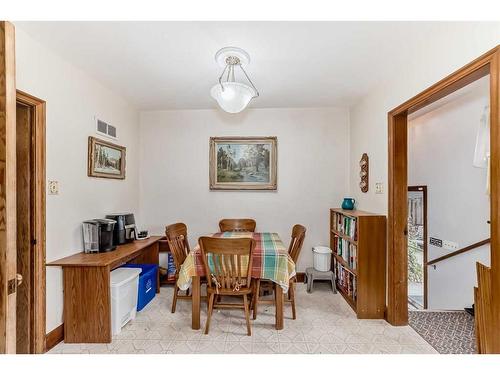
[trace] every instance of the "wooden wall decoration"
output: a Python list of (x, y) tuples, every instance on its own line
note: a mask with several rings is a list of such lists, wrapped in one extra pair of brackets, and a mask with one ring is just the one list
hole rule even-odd
[(363, 153), (362, 157), (359, 164), (360, 166), (360, 178), (361, 180), (359, 185), (362, 192), (366, 193), (367, 191), (368, 193), (369, 185), (369, 159), (367, 154)]

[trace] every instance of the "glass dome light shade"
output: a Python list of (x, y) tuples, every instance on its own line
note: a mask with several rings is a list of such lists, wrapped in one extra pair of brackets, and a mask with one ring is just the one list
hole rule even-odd
[(244, 84), (237, 82), (223, 82), (224, 91), (219, 83), (214, 85), (211, 90), (211, 96), (217, 101), (219, 105), (225, 112), (232, 113), (238, 113), (245, 109), (251, 100), (255, 95), (254, 89)]

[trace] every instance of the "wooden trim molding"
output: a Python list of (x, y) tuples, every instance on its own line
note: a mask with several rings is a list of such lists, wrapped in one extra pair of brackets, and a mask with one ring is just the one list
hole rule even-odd
[(24, 92), (17, 90), (16, 95), (16, 101), (29, 107), (33, 111), (34, 121), (33, 131), (34, 145), (34, 173), (35, 177), (34, 192), (34, 228), (33, 283), (33, 332), (33, 345), (34, 353), (45, 353), (46, 316), (46, 271), (45, 267), (46, 259), (46, 197), (45, 193), (46, 169), (46, 103), (42, 100)]
[(394, 325), (408, 325), (407, 265), (408, 263), (407, 240), (407, 123), (407, 112), (394, 116), (389, 116), (389, 199), (388, 228), (388, 244), (387, 248), (388, 260), (388, 288), (386, 318), (388, 322)]
[(471, 62), (460, 69), (444, 78), (420, 93), (390, 111), (388, 115), (393, 116), (407, 112), (410, 114), (462, 88), (478, 79), (491, 73), (491, 69), (490, 64), (494, 57), (500, 51), (500, 45), (499, 45)]
[(491, 206), (490, 231), (491, 244), (490, 248), (491, 254), (491, 315), (493, 318), (491, 322), (487, 322), (490, 346), (489, 353), (500, 353), (500, 47), (492, 57), (490, 63), (490, 146), (491, 150), (490, 163), (490, 202)]
[(491, 306), (490, 322), (486, 322), (488, 328), (488, 353), (500, 353), (500, 46), (497, 46), (473, 61), (397, 107), (388, 113), (389, 194), (388, 235), (388, 280), (387, 321), (394, 325), (406, 325), (408, 321), (407, 292), (407, 230), (406, 226), (407, 212), (406, 192), (407, 186), (407, 115), (434, 102), (484, 76), (490, 74), (490, 142), (491, 156), (490, 161), (491, 211)]
[(57, 327), (50, 332), (45, 336), (45, 348), (44, 352), (46, 352), (50, 350), (58, 344), (64, 340), (64, 324), (61, 324), (61, 325)]
[[(17, 231), (16, 215), (17, 210), (16, 189), (16, 105), (15, 60), (15, 30), (13, 24), (0, 20), (0, 353), (7, 353), (11, 354), (16, 352), (16, 287), (17, 251), (16, 247)], [(12, 288), (8, 288), (9, 282)]]

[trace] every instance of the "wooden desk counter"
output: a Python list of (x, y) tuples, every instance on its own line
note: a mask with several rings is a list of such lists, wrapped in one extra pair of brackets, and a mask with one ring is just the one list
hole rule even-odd
[[(110, 271), (126, 263), (133, 264), (159, 264), (159, 246), (158, 241), (163, 237), (153, 236), (148, 239), (136, 241), (118, 247), (113, 251), (105, 253), (91, 254), (79, 253), (48, 263), (47, 266), (59, 266), (63, 268), (64, 299), (64, 342), (69, 343), (110, 343), (112, 339), (111, 314)], [(159, 293), (159, 274), (158, 272), (157, 287), (157, 293)]]
[(150, 238), (143, 240), (137, 240), (133, 242), (119, 246), (113, 251), (103, 253), (89, 254), (82, 252), (48, 263), (47, 266), (60, 266), (65, 267), (70, 266), (92, 267), (101, 266), (109, 266), (112, 270), (134, 258), (144, 249), (154, 244), (162, 238), (161, 236), (151, 236)]

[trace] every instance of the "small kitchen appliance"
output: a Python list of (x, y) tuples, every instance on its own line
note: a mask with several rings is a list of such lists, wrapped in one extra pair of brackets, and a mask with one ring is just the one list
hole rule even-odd
[(115, 220), (105, 219), (95, 219), (84, 221), (82, 226), (84, 247), (84, 253), (90, 253), (107, 252), (115, 249), (116, 245), (113, 241), (113, 233), (116, 222)]
[(137, 228), (136, 227), (134, 216), (132, 213), (120, 213), (116, 214), (105, 215), (107, 219), (111, 219), (116, 221), (116, 224), (114, 228), (114, 233), (113, 236), (115, 245), (121, 245), (135, 240)]

